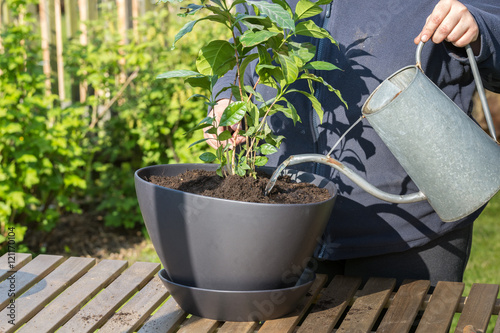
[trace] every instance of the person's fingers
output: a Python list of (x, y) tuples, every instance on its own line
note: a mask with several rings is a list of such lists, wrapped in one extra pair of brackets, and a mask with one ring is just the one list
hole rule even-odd
[[(460, 21), (460, 16), (454, 14), (452, 9), (441, 21), (441, 22), (436, 28), (432, 36), (432, 40), (435, 44), (439, 44), (448, 38), (449, 34), (457, 28), (457, 25)], [(459, 26), (457, 30), (463, 31), (465, 27)]]
[[(414, 40), (414, 43), (418, 45), (422, 40), (422, 36), (424, 32), (424, 30), (422, 30)], [(429, 19), (429, 17), (427, 17), (426, 21), (426, 25)], [(427, 37), (427, 40), (425, 40), (426, 43), (428, 39)], [(424, 26), (425, 28), (425, 25)]]
[(432, 12), (428, 17), (424, 26), (418, 37), (419, 37), (417, 43), (421, 41), (426, 42), (432, 37), (436, 30), (441, 24), (450, 11), (451, 9), (451, 3), (448, 1), (439, 1), (434, 8)]
[(472, 15), (468, 15), (463, 17), (453, 30), (447, 37), (446, 40), (450, 42), (454, 45), (458, 47), (464, 47), (469, 44), (470, 44), (477, 40), (479, 36), (479, 29), (475, 20)]
[(434, 43), (440, 43), (445, 40), (452, 43), (458, 47), (463, 47), (477, 40), (479, 36), (479, 28), (473, 16), (464, 4), (456, 0), (441, 0), (435, 7), (430, 16), (429, 15), (423, 28), (419, 34), (414, 40), (415, 45), (421, 41), (426, 42), (431, 38)]

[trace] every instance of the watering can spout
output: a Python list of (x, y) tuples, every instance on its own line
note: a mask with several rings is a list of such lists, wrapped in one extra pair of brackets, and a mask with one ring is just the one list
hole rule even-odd
[(382, 200), (394, 203), (411, 203), (426, 200), (426, 196), (421, 191), (415, 193), (403, 195), (399, 195), (388, 193), (379, 189), (354, 172), (349, 168), (339, 161), (329, 156), (318, 154), (300, 154), (291, 156), (281, 164), (273, 174), (266, 188), (266, 195), (270, 192), (278, 176), (285, 167), (308, 162), (318, 163), (327, 165), (337, 170), (345, 175), (360, 187), (368, 193)]

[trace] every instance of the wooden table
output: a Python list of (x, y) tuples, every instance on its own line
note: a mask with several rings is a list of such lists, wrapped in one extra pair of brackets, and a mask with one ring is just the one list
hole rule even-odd
[[(1, 256), (0, 264), (0, 332), (77, 332), (93, 332), (99, 328), (99, 333), (138, 332), (254, 332), (408, 332), (418, 316), (418, 332), (448, 332), (454, 314), (459, 312), (460, 316), (455, 332), (485, 332), (491, 315), (499, 315), (500, 301), (497, 297), (499, 286), (491, 284), (473, 284), (468, 297), (463, 297), (464, 283), (439, 282), (433, 293), (429, 294), (429, 281), (407, 281), (395, 292), (395, 280), (385, 278), (371, 278), (360, 290), (361, 280), (355, 277), (336, 276), (327, 287), (325, 275), (318, 275), (309, 292), (294, 312), (283, 318), (262, 322), (223, 322), (191, 316), (179, 308), (157, 276), (160, 267), (158, 263), (137, 262), (129, 266), (127, 261), (113, 260), (103, 260), (98, 263), (93, 258), (65, 257), (53, 255), (39, 255), (33, 259), (30, 254), (17, 253)], [(500, 318), (493, 329), (495, 333), (500, 333)]]

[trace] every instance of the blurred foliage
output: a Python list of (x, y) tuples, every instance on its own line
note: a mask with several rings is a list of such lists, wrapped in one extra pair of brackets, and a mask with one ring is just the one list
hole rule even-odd
[[(82, 101), (63, 108), (55, 95), (46, 94), (42, 69), (40, 36), (34, 29), (33, 19), (25, 8), (36, 0), (12, 0), (7, 3), (14, 14), (23, 12), (23, 20), (14, 21), (1, 29), (2, 45), (0, 61), (0, 236), (11, 226), (16, 228), (16, 241), (21, 243), (27, 228), (41, 229), (47, 232), (56, 227), (60, 216), (66, 212), (78, 212), (83, 209), (101, 212), (106, 225), (131, 228), (143, 224), (136, 199), (133, 176), (136, 169), (149, 165), (196, 162), (201, 147), (188, 148), (191, 143), (201, 138), (202, 134), (186, 135), (187, 130), (207, 112), (202, 100), (185, 100), (196, 92), (180, 82), (155, 79), (158, 74), (177, 67), (184, 61), (183, 67), (195, 67), (191, 62), (204, 40), (220, 32), (211, 28), (206, 29), (188, 44), (171, 51), (172, 40), (179, 27), (175, 15), (163, 3), (139, 19), (138, 30), (129, 32), (127, 43), (123, 41), (118, 31), (116, 9), (109, 2), (99, 12), (99, 20), (88, 22), (88, 45), (81, 45), (78, 34), (64, 46), (65, 71), (72, 77), (73, 91), (77, 91), (79, 82), (85, 82), (85, 97)], [(0, 246), (6, 239), (0, 237)]]
[(5, 26), (1, 33), (2, 45), (0, 53), (0, 224), (0, 244), (4, 243), (7, 228), (15, 228), (16, 242), (21, 242), (27, 228), (38, 228), (48, 231), (56, 226), (61, 209), (73, 212), (78, 211), (78, 206), (72, 199), (86, 189), (86, 184), (83, 178), (84, 150), (81, 146), (81, 141), (87, 133), (83, 114), (84, 108), (76, 106), (69, 109), (63, 109), (55, 103), (57, 96), (45, 93), (45, 76), (40, 65), (40, 39), (33, 31), (33, 19), (25, 6), (33, 1), (24, 0), (8, 1), (9, 7), (15, 16), (22, 16), (23, 20), (16, 20)]

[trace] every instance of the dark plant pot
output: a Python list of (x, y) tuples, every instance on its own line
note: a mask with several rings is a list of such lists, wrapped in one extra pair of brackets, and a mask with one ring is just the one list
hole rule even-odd
[[(238, 291), (259, 290), (270, 290), (294, 286), (305, 268), (325, 228), (335, 202), (336, 186), (330, 181), (317, 175), (291, 170), (285, 170), (296, 182), (309, 182), (328, 189), (332, 195), (331, 199), (319, 203), (307, 204), (271, 204), (251, 203), (207, 197), (183, 192), (155, 185), (146, 180), (152, 175), (173, 176), (192, 169), (216, 170), (217, 165), (209, 164), (174, 164), (152, 166), (140, 169), (135, 174), (135, 186), (140, 207), (150, 238), (171, 282), (197, 288)], [(264, 171), (271, 173), (273, 169), (263, 167)]]

